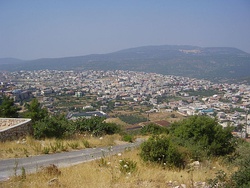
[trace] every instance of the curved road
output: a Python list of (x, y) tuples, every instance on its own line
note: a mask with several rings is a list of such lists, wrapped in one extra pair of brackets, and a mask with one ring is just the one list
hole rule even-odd
[(26, 173), (33, 173), (38, 171), (41, 167), (46, 166), (53, 164), (59, 167), (63, 167), (88, 161), (98, 159), (105, 156), (109, 155), (113, 155), (117, 153), (122, 152), (127, 149), (131, 149), (136, 147), (140, 145), (143, 141), (142, 139), (138, 139), (135, 143), (129, 143), (121, 145), (111, 146), (96, 148), (91, 148), (75, 151), (60, 153), (45, 155), (26, 157), (28, 158), (22, 158), (8, 159), (0, 160), (0, 181), (6, 180), (10, 177), (15, 175), (21, 175), (22, 171), (22, 168), (24, 168)]

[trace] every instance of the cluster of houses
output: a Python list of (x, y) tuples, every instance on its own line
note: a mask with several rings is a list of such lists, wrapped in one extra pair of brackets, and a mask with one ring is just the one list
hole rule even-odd
[[(0, 94), (6, 94), (13, 97), (16, 103), (34, 96), (43, 96), (44, 102), (49, 108), (53, 102), (53, 98), (49, 95), (69, 95), (80, 98), (87, 93), (95, 94), (97, 97), (97, 101), (104, 101), (111, 100), (115, 101), (115, 107), (121, 105), (121, 100), (130, 101), (130, 104), (143, 104), (147, 103), (153, 106), (149, 112), (154, 112), (164, 110), (176, 110), (185, 116), (197, 114), (206, 114), (212, 116), (217, 117), (222, 126), (235, 126), (244, 125), (244, 131), (250, 134), (249, 117), (248, 112), (250, 108), (250, 86), (246, 84), (213, 83), (206, 80), (161, 74), (119, 70), (113, 71), (95, 71), (91, 70), (85, 71), (69, 71), (47, 70), (41, 70), (37, 71), (0, 72)], [(193, 93), (201, 91), (215, 91), (211, 96), (194, 95)], [(163, 101), (157, 100), (162, 97), (171, 97), (175, 100)], [(104, 105), (101, 110), (106, 110)]]

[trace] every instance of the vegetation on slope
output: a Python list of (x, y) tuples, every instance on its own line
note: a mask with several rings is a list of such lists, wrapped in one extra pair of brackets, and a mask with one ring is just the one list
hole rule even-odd
[(189, 118), (172, 124), (169, 135), (160, 135), (151, 137), (150, 139), (142, 144), (142, 150), (141, 154), (142, 158), (146, 161), (150, 161), (159, 163), (164, 164), (170, 167), (185, 168), (189, 161), (194, 160), (202, 161), (207, 159), (212, 156), (224, 156), (231, 153), (235, 151), (236, 145), (230, 129), (224, 129), (213, 119), (207, 116), (191, 116)]
[[(231, 134), (230, 129), (222, 129), (215, 120), (205, 116), (192, 116), (188, 118), (174, 123), (168, 131), (155, 125), (148, 125), (142, 133), (152, 135), (149, 139), (142, 144), (140, 149), (133, 152), (128, 152), (114, 156), (104, 157), (99, 160), (77, 166), (64, 169), (59, 169), (54, 166), (47, 167), (33, 175), (26, 175), (25, 172), (19, 177), (15, 177), (9, 181), (1, 184), (5, 187), (10, 187), (17, 186), (21, 187), (42, 186), (50, 184), (52, 179), (55, 179), (54, 187), (70, 186), (71, 187), (79, 187), (79, 181), (87, 187), (114, 187), (118, 186), (129, 187), (136, 185), (141, 187), (146, 186), (171, 187), (185, 184), (189, 187), (193, 187), (198, 182), (206, 182), (212, 187), (245, 187), (249, 186), (250, 178), (249, 167), (250, 149), (250, 145), (244, 141), (236, 140)], [(78, 130), (91, 133), (94, 130), (98, 129), (98, 122), (104, 122), (102, 120), (93, 118), (90, 122), (95, 123), (94, 129), (85, 126), (85, 120), (80, 120), (76, 126)], [(190, 165), (197, 160), (198, 166)], [(91, 168), (87, 168), (90, 164)]]
[[(250, 168), (248, 164), (250, 155), (249, 150), (250, 144), (239, 139), (234, 138), (231, 133), (231, 128), (223, 128), (213, 119), (207, 116), (193, 116), (181, 121), (173, 123), (169, 131), (169, 134), (154, 135), (142, 144), (140, 155), (144, 161), (156, 163), (162, 166), (165, 166), (169, 168), (187, 169), (194, 168), (189, 164), (204, 164), (211, 160), (216, 160), (223, 159), (225, 166), (230, 165), (230, 169), (236, 169), (227, 174), (222, 170), (220, 170), (216, 173), (214, 178), (208, 178), (207, 181), (211, 187), (249, 187), (250, 183)], [(198, 163), (191, 163), (195, 160)]]
[(40, 140), (36, 139), (33, 137), (29, 136), (21, 140), (15, 141), (8, 141), (1, 143), (0, 154), (0, 159), (27, 157), (38, 155), (46, 154), (50, 154), (76, 150), (95, 147), (109, 146), (116, 145), (117, 141), (121, 140), (121, 136), (119, 134), (109, 135), (105, 135), (101, 137), (94, 137), (89, 134), (81, 134), (79, 135), (75, 135), (68, 139), (47, 138)]
[[(169, 130), (155, 125), (149, 124), (142, 129), (142, 133), (152, 135), (149, 139), (142, 144), (139, 154), (142, 160), (141, 164), (153, 166), (155, 165), (166, 170), (190, 171), (194, 174), (194, 168), (189, 164), (196, 160), (200, 164), (207, 166), (212, 162), (224, 160), (226, 166), (217, 172), (213, 172), (214, 177), (206, 177), (201, 180), (207, 179), (208, 184), (215, 187), (219, 185), (222, 187), (245, 187), (249, 186), (250, 178), (249, 168), (248, 164), (250, 155), (249, 152), (249, 143), (237, 139), (232, 136), (230, 127), (223, 129), (216, 120), (206, 116), (191, 116), (189, 118), (173, 123)], [(97, 136), (109, 134), (120, 133), (121, 127), (115, 124), (105, 122), (103, 118), (95, 117), (88, 119), (79, 119), (75, 121), (69, 121), (63, 115), (51, 116), (44, 112), (37, 101), (32, 101), (26, 114), (28, 117), (32, 117), (34, 124), (34, 137), (39, 139), (52, 138), (58, 138), (62, 139), (69, 138), (73, 135), (80, 134), (90, 134)], [(137, 166), (138, 162), (130, 158), (124, 158), (115, 166), (120, 165), (119, 170), (107, 167), (108, 163), (104, 157), (96, 170), (102, 170), (104, 167), (110, 170), (111, 174), (110, 184), (119, 184), (120, 179), (122, 179), (122, 175), (114, 176), (113, 172), (116, 171), (127, 176), (133, 176), (133, 183), (138, 181), (140, 168)], [(52, 152), (65, 151), (70, 147), (75, 149), (79, 148), (79, 143), (63, 143), (57, 140), (54, 145), (47, 146), (42, 149), (43, 153), (48, 153)], [(91, 147), (89, 141), (82, 140), (83, 147)], [(230, 164), (232, 170), (225, 174), (226, 167)], [(26, 149), (21, 149), (26, 156), (29, 156), (29, 151)], [(27, 175), (21, 177), (21, 182), (26, 182)], [(16, 180), (20, 182), (20, 176)], [(193, 183), (193, 174), (191, 178)], [(206, 171), (212, 170), (207, 168)]]
[[(145, 163), (140, 157), (140, 149), (129, 151), (112, 156), (109, 156), (93, 161), (76, 165), (66, 168), (57, 168), (54, 164), (40, 169), (39, 168), (37, 173), (27, 175), (24, 170), (23, 175), (14, 177), (9, 180), (4, 182), (0, 182), (0, 187), (38, 187), (65, 187), (78, 188), (83, 186), (87, 188), (107, 187), (122, 187), (126, 188), (137, 187), (160, 187), (158, 188), (175, 187), (180, 186), (185, 184), (188, 187), (201, 187), (209, 184), (212, 187), (249, 187), (249, 173), (244, 173), (247, 171), (238, 171), (233, 164), (226, 163), (220, 158), (212, 158), (202, 163), (197, 167), (178, 170), (171, 170), (165, 166), (150, 162)], [(240, 143), (241, 149), (249, 149), (249, 143)], [(237, 175), (237, 180), (233, 177)]]
[(146, 122), (147, 120), (148, 119), (142, 116), (137, 115), (133, 115), (129, 114), (131, 115), (127, 115), (123, 114), (125, 115), (120, 115), (118, 116), (119, 118), (120, 119), (124, 122), (129, 124), (133, 124), (131, 125), (143, 122)]

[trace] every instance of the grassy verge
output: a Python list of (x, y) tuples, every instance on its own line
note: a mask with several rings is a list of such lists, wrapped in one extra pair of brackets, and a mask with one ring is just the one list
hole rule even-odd
[(25, 139), (17, 141), (9, 141), (2, 143), (1, 142), (0, 155), (0, 159), (13, 158), (27, 157), (36, 155), (45, 154), (55, 153), (60, 152), (69, 151), (86, 148), (93, 147), (107, 146), (116, 144), (116, 140), (121, 140), (121, 136), (117, 134), (113, 135), (106, 135), (102, 137), (93, 137), (90, 135), (78, 135), (76, 138), (68, 140), (49, 139), (41, 140), (37, 140), (31, 137), (26, 137)]
[(62, 168), (58, 169), (57, 167), (52, 165), (44, 169), (40, 169), (37, 173), (28, 175), (24, 174), (21, 176), (15, 177), (5, 182), (0, 182), (0, 187), (10, 188), (11, 187), (63, 187), (78, 188), (83, 187), (87, 188), (112, 187), (121, 187), (125, 188), (142, 187), (175, 187), (184, 184), (188, 187), (193, 187), (193, 184), (201, 183), (206, 181), (206, 179), (213, 178), (218, 170), (222, 170), (230, 174), (230, 171), (221, 165), (218, 161), (211, 161), (208, 163), (202, 163), (198, 168), (191, 170), (170, 170), (166, 169), (162, 166), (150, 163), (146, 163), (141, 160), (138, 154), (140, 149), (135, 150), (129, 151), (112, 156), (109, 156), (98, 160), (80, 164), (66, 168)]

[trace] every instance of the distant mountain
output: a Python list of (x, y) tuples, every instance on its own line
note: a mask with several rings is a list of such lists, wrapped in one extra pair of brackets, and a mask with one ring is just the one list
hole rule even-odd
[(250, 71), (250, 54), (247, 53), (235, 48), (223, 47), (214, 47), (204, 48), (195, 46), (175, 45), (163, 45), (159, 46), (147, 46), (127, 49), (107, 54), (94, 54), (90, 55), (73, 57), (40, 59), (29, 61), (22, 61), (14, 66), (6, 66), (6, 64), (0, 64), (0, 70), (16, 71), (19, 70), (36, 70), (43, 69), (66, 70), (128, 70), (148, 72), (153, 72), (168, 75), (174, 75), (208, 79), (215, 81), (229, 80), (242, 79), (250, 76), (249, 69)]
[(22, 62), (22, 60), (14, 58), (0, 58), (0, 65), (5, 64), (10, 65), (8, 64), (13, 64)]

